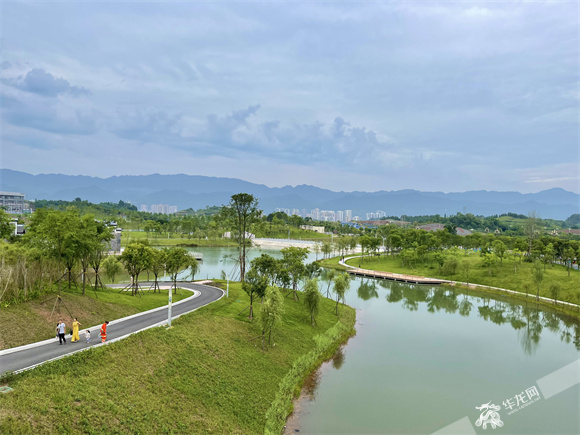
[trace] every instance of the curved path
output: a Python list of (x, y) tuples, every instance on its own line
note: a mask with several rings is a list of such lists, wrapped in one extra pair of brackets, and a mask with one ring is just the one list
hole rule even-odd
[[(99, 335), (101, 325), (81, 329), (79, 342), (71, 343), (69, 334), (66, 345), (59, 345), (58, 340), (52, 339), (0, 351), (0, 375), (9, 371), (18, 372), (33, 368), (41, 364), (93, 347), (101, 346), (113, 342), (118, 341), (134, 333), (157, 326), (161, 326), (167, 323), (168, 316), (167, 305), (152, 310), (115, 320), (110, 321), (107, 330), (107, 343), (101, 343)], [(194, 292), (192, 296), (172, 304), (172, 319), (188, 313), (219, 299), (226, 293), (222, 289), (201, 284), (181, 282), (178, 287)], [(90, 329), (91, 337), (90, 344), (87, 344), (83, 333), (86, 329)], [(67, 324), (67, 331), (71, 327)]]

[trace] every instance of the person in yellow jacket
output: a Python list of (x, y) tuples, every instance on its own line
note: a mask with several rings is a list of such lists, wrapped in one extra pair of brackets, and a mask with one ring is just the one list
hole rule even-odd
[(75, 317), (72, 323), (72, 335), (71, 342), (77, 342), (80, 340), (79, 335), (79, 328), (81, 324), (76, 317)]

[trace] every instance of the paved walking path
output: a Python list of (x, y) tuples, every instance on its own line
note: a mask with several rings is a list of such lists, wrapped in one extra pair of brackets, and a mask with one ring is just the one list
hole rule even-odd
[[(70, 341), (71, 335), (66, 335), (67, 341), (66, 345), (59, 345), (58, 340), (52, 339), (0, 351), (0, 374), (12, 371), (17, 372), (32, 368), (51, 360), (55, 360), (79, 351), (117, 341), (137, 332), (167, 323), (169, 309), (165, 306), (119, 319), (110, 321), (107, 330), (107, 343), (101, 343), (99, 333), (101, 324), (88, 328), (84, 328), (79, 331), (80, 341), (74, 343)], [(172, 304), (172, 319), (176, 318), (219, 299), (225, 294), (221, 289), (197, 283), (182, 282), (177, 285), (184, 290), (193, 292), (192, 296)], [(90, 344), (87, 344), (83, 334), (86, 329), (90, 329), (91, 337)], [(53, 329), (50, 324), (46, 327)], [(71, 326), (67, 325), (67, 332)]]

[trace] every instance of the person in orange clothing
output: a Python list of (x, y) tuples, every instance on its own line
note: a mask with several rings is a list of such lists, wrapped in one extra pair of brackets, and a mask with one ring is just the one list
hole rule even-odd
[(105, 342), (107, 337), (106, 332), (107, 326), (109, 323), (109, 321), (105, 321), (102, 326), (100, 330), (100, 334), (102, 342)]

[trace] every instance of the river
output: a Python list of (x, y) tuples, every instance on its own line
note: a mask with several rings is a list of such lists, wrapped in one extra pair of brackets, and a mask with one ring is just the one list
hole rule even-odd
[[(578, 322), (551, 312), (535, 309), (534, 304), (520, 305), (506, 300), (461, 293), (449, 287), (416, 286), (366, 279), (353, 279), (346, 302), (357, 309), (357, 334), (328, 362), (311, 377), (288, 423), (288, 433), (343, 433), (347, 434), (378, 433), (432, 433), (468, 416), (477, 433), (517, 433), (580, 434), (580, 393), (577, 385), (547, 399), (542, 396), (537, 380), (580, 358), (580, 326)], [(222, 261), (224, 254), (236, 254), (235, 248), (195, 248), (205, 256), (200, 272), (196, 278), (219, 277), (222, 271), (234, 266), (233, 260)], [(490, 402), (502, 408), (497, 412), (504, 426), (493, 429), (474, 426), (482, 411), (475, 408)], [(250, 251), (250, 259), (265, 252), (280, 258), (280, 252), (274, 249)]]

